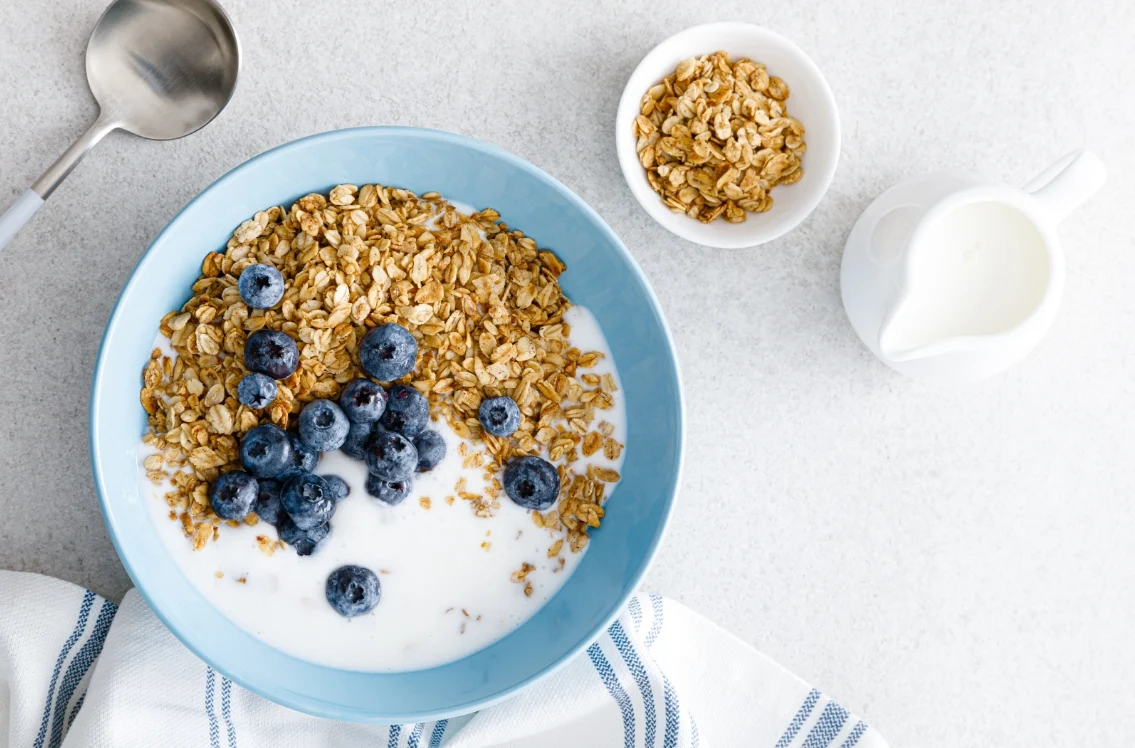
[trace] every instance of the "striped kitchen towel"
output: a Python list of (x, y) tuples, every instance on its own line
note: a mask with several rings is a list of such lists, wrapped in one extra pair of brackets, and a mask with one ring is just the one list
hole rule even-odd
[(275, 705), (238, 686), (196, 658), (165, 629), (134, 590), (128, 593), (120, 607), (72, 584), (33, 574), (0, 571), (0, 748), (190, 748), (378, 747), (383, 748), (560, 748), (726, 748), (754, 746), (778, 748), (881, 748), (887, 743), (862, 720), (733, 636), (673, 601), (643, 594), (633, 599), (618, 620), (586, 652), (548, 678), (506, 702), (475, 714), (436, 722), (388, 726), (360, 725), (321, 720)]

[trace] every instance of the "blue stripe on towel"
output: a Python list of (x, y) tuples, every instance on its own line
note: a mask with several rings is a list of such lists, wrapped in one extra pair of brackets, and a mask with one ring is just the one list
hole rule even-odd
[(653, 694), (646, 671), (634, 647), (627, 636), (620, 622), (616, 620), (608, 631), (612, 641), (621, 655), (641, 693), (644, 706), (644, 732), (645, 746), (652, 748), (655, 744), (655, 737), (657, 725), (656, 710)]
[(866, 732), (868, 725), (862, 721), (858, 721), (853, 729), (841, 746), (841, 748), (853, 748), (857, 743), (860, 737)]
[(821, 696), (820, 692), (816, 689), (812, 689), (808, 694), (804, 702), (776, 744), (775, 748), (786, 748), (793, 740), (809, 716)]
[(231, 702), (232, 682), (226, 677), (222, 676), (221, 696), (222, 706), (222, 713), (226, 726), (227, 739), (229, 748), (237, 748), (235, 727), (232, 720), (231, 711)]
[(440, 748), (441, 742), (448, 724), (448, 719), (442, 719), (436, 723), (431, 735), (428, 748)]
[(651, 647), (661, 631), (663, 620), (663, 602), (661, 597), (655, 594), (651, 594), (650, 598), (653, 614), (653, 618), (650, 629), (647, 634), (646, 639), (646, 646)]
[(419, 742), (424, 730), (424, 723), (416, 723), (414, 726), (410, 734), (407, 744), (407, 748), (419, 748)]
[(51, 717), (56, 685), (64, 662), (75, 644), (84, 632), (95, 597), (94, 593), (87, 591), (84, 595), (80, 608), (77, 622), (71, 634), (65, 642), (59, 653), (50, 682), (42, 718), (41, 725), (34, 743), (34, 748), (42, 748), (45, 740), (49, 723)]
[(209, 726), (210, 748), (220, 748), (219, 737), (219, 730), (214, 708), (214, 670), (208, 665), (206, 671), (205, 694), (205, 709), (208, 720)]
[(101, 651), (112, 621), (118, 607), (109, 601), (104, 601), (91, 634), (72, 660), (61, 682), (53, 713), (51, 735), (49, 744), (50, 748), (59, 748), (62, 741), (67, 706), (74, 695), (76, 689)]
[(629, 698), (617, 678), (610, 664), (597, 643), (592, 643), (587, 650), (588, 655), (603, 683), (618, 705), (622, 716), (624, 731), (624, 748), (635, 748), (635, 735), (634, 710)]
[[(680, 729), (680, 707), (676, 693), (666, 675), (662, 672), (664, 699), (665, 717), (664, 748), (675, 748), (678, 744)], [(652, 628), (655, 638), (663, 625), (664, 607), (660, 597), (653, 596), (651, 601), (654, 618)], [(697, 728), (691, 713), (692, 740), (695, 747), (698, 742)], [(637, 598), (631, 601), (637, 603)]]
[(631, 616), (634, 627), (635, 633), (640, 632), (642, 621), (642, 608), (637, 596), (631, 598), (630, 602), (628, 604), (628, 610)]
[(848, 711), (833, 701), (828, 703), (802, 745), (802, 748), (827, 748), (840, 732), (849, 715)]
[[(680, 728), (681, 707), (676, 693), (666, 675), (662, 673), (664, 690), (665, 722), (666, 726), (664, 736), (666, 748), (677, 746)], [(664, 623), (664, 607), (662, 597), (652, 594), (651, 599), (653, 618), (651, 631), (648, 637), (648, 646), (655, 640)], [(700, 742), (700, 738), (696, 721), (690, 712), (691, 738), (692, 748), (697, 748)]]
[(85, 692), (77, 698), (67, 722), (68, 730), (70, 728), (80, 710), (85, 699)]
[(388, 738), (388, 748), (397, 748), (401, 735), (401, 725), (393, 725), (389, 727)]
[(668, 679), (663, 673), (663, 682), (665, 717), (664, 748), (676, 748), (678, 744), (680, 727), (679, 719), (680, 715), (677, 695)]

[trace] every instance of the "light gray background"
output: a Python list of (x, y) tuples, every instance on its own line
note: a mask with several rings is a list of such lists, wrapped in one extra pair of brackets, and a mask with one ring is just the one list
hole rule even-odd
[[(1130, 744), (1135, 741), (1135, 529), (1133, 439), (1135, 428), (1135, 199), (1133, 6), (1125, 0), (1036, 2), (850, 0), (479, 3), (227, 0), (245, 52), (240, 84), (228, 109), (207, 129), (180, 142), (156, 143), (114, 133), (84, 162), (0, 259), (0, 565), (56, 575), (117, 599), (130, 585), (104, 530), (90, 478), (85, 430), (89, 381), (103, 325), (121, 286), (148, 243), (185, 202), (222, 173), (265, 149), (306, 134), (354, 125), (403, 124), (448, 129), (506, 147), (558, 177), (598, 210), (630, 247), (657, 290), (678, 346), (689, 404), (687, 465), (677, 516), (646, 586), (692, 606), (861, 714), (899, 746)], [(839, 301), (838, 271), (843, 242), (856, 217), (879, 192), (901, 178), (944, 165), (1019, 185), (1064, 152), (1084, 144), (1098, 150), (1110, 168), (1110, 184), (1061, 227), (1069, 269), (1064, 304), (1049, 335), (1021, 367), (981, 386), (948, 393), (905, 382), (875, 361), (852, 334)], [(838, 100), (845, 132), (842, 159), (829, 195), (806, 223), (780, 241), (752, 250), (713, 251), (678, 240), (651, 221), (627, 190), (615, 160), (612, 129), (618, 97), (634, 65), (655, 43), (683, 28), (707, 20), (744, 20), (767, 25), (800, 43), (825, 72)], [(84, 83), (82, 50), (103, 1), (4, 0), (0, 39), (0, 199), (13, 200), (96, 115)]]

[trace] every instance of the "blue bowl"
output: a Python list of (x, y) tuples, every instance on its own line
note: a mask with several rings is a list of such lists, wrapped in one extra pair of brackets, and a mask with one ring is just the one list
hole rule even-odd
[[(683, 407), (675, 352), (659, 306), (639, 267), (614, 233), (588, 205), (557, 181), (530, 164), (502, 150), (453, 134), (421, 129), (376, 127), (336, 131), (304, 138), (259, 155), (220, 178), (188, 204), (155, 239), (119, 297), (102, 341), (92, 387), (90, 419), (92, 465), (106, 525), (123, 564), (149, 605), (175, 635), (204, 661), (246, 688), (288, 707), (333, 719), (395, 723), (439, 719), (484, 708), (547, 675), (583, 649), (607, 627), (637, 587), (658, 548), (673, 507), (683, 452)], [(156, 532), (145, 503), (155, 499), (139, 491), (137, 450), (146, 419), (139, 402), (140, 376), (162, 315), (184, 303), (206, 252), (222, 248), (236, 226), (266, 205), (287, 205), (308, 192), (326, 192), (336, 184), (378, 182), (421, 192), (432, 191), (473, 206), (497, 208), (507, 225), (519, 228), (559, 255), (570, 268), (560, 279), (566, 295), (594, 312), (609, 340), (623, 384), (629, 427), (622, 480), (610, 500), (609, 511), (578, 568), (566, 584), (533, 618), (502, 640), (459, 661), (426, 670), (397, 673), (368, 673), (327, 668), (280, 652), (241, 630), (210, 605), (179, 569)]]

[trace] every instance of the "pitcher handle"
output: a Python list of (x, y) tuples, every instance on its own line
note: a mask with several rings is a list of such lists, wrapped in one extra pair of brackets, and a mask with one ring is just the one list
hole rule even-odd
[(1079, 149), (1068, 154), (1044, 170), (1025, 185), (1024, 190), (1034, 196), (1041, 204), (1044, 214), (1051, 218), (1054, 223), (1058, 223), (1097, 192), (1106, 181), (1106, 167), (1095, 153), (1086, 149)]

